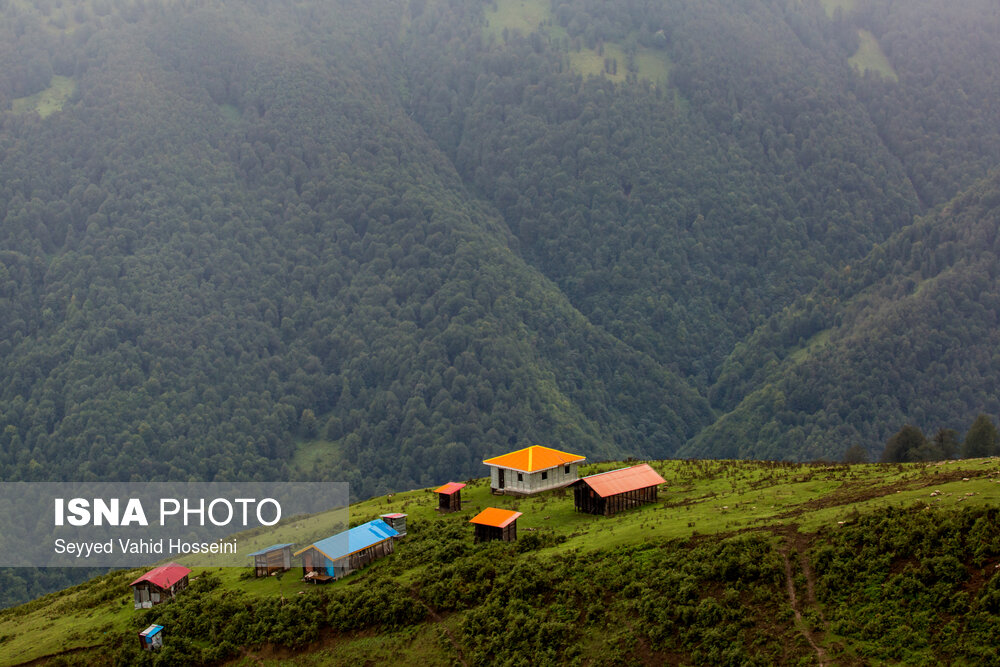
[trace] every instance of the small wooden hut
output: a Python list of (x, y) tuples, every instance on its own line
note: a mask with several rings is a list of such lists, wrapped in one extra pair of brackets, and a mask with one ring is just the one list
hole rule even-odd
[(444, 512), (461, 511), (461, 490), (467, 485), (464, 483), (451, 482), (444, 485), (435, 490), (439, 498), (438, 510)]
[(597, 474), (582, 478), (574, 484), (574, 501), (576, 510), (593, 514), (609, 516), (619, 511), (656, 501), (658, 493), (658, 486), (666, 481), (647, 463), (627, 468)]
[(536, 445), (482, 461), (491, 468), (491, 489), (494, 494), (528, 495), (566, 486), (578, 480), (577, 467), (586, 457)]
[(296, 552), (295, 556), (303, 555), (303, 574), (305, 579), (314, 583), (325, 583), (345, 576), (388, 554), (393, 553), (393, 538), (399, 534), (382, 519), (376, 519), (344, 532), (319, 541)]
[(254, 558), (255, 577), (268, 576), (275, 572), (287, 571), (291, 569), (292, 543), (287, 543), (283, 544), (276, 544), (247, 555)]
[(188, 576), (192, 570), (175, 563), (170, 563), (151, 570), (131, 583), (134, 595), (134, 609), (148, 608), (174, 597), (176, 593), (188, 587)]
[(488, 507), (471, 519), (470, 523), (474, 524), (474, 539), (475, 543), (497, 540), (511, 542), (517, 539), (516, 521), (523, 513), (498, 508)]
[(144, 630), (139, 632), (138, 635), (141, 649), (148, 651), (161, 648), (163, 644), (163, 632), (164, 626), (154, 624)]
[(379, 517), (398, 533), (396, 539), (406, 536), (406, 522), (407, 514), (399, 513), (383, 514)]

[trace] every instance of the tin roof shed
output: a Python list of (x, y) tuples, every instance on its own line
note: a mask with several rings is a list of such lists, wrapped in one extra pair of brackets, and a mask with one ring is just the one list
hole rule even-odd
[(142, 582), (149, 582), (162, 589), (167, 589), (171, 586), (180, 581), (191, 573), (190, 569), (175, 563), (169, 563), (169, 564), (158, 567), (144, 574), (129, 584), (131, 587)]
[(248, 557), (258, 556), (266, 554), (269, 552), (279, 550), (288, 547), (293, 546), (293, 543), (284, 543), (282, 544), (276, 544), (259, 550), (251, 553), (247, 554)]
[(434, 493), (450, 495), (466, 487), (465, 483), (450, 482), (434, 490)]
[(297, 556), (310, 549), (315, 549), (332, 561), (338, 560), (396, 536), (398, 532), (379, 518), (346, 531), (346, 541), (343, 532), (316, 542), (298, 551), (293, 555)]
[(647, 463), (635, 466), (596, 474), (581, 478), (580, 482), (584, 483), (594, 490), (601, 497), (607, 497), (618, 494), (641, 489), (665, 483), (664, 479)]

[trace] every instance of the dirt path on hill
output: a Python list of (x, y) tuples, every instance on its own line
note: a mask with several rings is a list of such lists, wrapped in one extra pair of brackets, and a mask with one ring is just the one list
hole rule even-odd
[(468, 663), (465, 659), (460, 645), (451, 629), (446, 626), (443, 622), (443, 618), (430, 606), (418, 597), (416, 593), (411, 592), (411, 596), (414, 601), (424, 607), (430, 616), (434, 621), (444, 632), (449, 642), (456, 652), (459, 662), (465, 667), (469, 667)]
[(783, 539), (779, 552), (783, 558), (786, 580), (786, 588), (790, 605), (794, 613), (797, 630), (806, 640), (816, 653), (818, 666), (824, 667), (828, 664), (825, 650), (817, 642), (812, 631), (803, 618), (802, 609), (794, 582), (795, 578), (792, 565), (791, 554), (793, 550), (798, 554), (800, 566), (807, 582), (805, 606), (817, 608), (815, 593), (815, 578), (808, 561), (807, 552), (810, 543), (808, 537), (798, 532), (797, 525), (790, 525), (776, 531)]

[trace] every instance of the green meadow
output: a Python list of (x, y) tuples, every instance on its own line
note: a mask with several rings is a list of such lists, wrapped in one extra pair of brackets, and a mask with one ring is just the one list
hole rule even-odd
[(496, 0), (491, 7), (486, 10), (486, 31), (501, 42), (505, 30), (512, 32), (517, 31), (526, 36), (540, 28), (543, 23), (550, 22), (552, 18), (548, 2), (544, 0)]
[(871, 32), (862, 29), (858, 31), (860, 42), (857, 52), (847, 60), (853, 68), (861, 74), (872, 72), (892, 81), (898, 81), (898, 76), (882, 50), (877, 39)]
[(839, 8), (845, 15), (855, 8), (855, 0), (821, 0), (823, 6), (828, 16), (833, 17)]
[[(398, 542), (395, 553), (340, 581), (321, 587), (302, 582), (300, 567), (279, 577), (249, 578), (249, 567), (193, 569), (192, 587), (173, 600), (150, 610), (133, 611), (129, 582), (142, 570), (118, 571), (76, 587), (0, 613), (0, 664), (19, 664), (46, 657), (73, 655), (73, 661), (106, 665), (108, 652), (133, 640), (137, 630), (159, 620), (176, 604), (213, 605), (233, 596), (252, 606), (269, 600), (276, 604), (309, 596), (354, 595), (368, 588), (388, 587), (408, 595), (435, 584), (436, 577), (447, 576), (435, 551), (447, 548), (468, 556), (492, 546), (473, 546), (469, 518), (489, 505), (522, 511), (518, 524), (519, 541), (533, 543), (532, 562), (556, 564), (566, 559), (598, 560), (617, 550), (641, 550), (653, 545), (696, 544), (707, 538), (724, 542), (737, 536), (759, 535), (776, 549), (788, 549), (788, 542), (839, 529), (891, 509), (958, 511), (964, 507), (995, 506), (1000, 482), (1000, 460), (983, 459), (924, 464), (873, 464), (857, 465), (727, 461), (655, 461), (650, 464), (665, 478), (658, 501), (608, 518), (575, 512), (571, 490), (559, 490), (528, 498), (491, 495), (487, 479), (467, 480), (461, 512), (441, 515), (436, 509), (437, 497), (429, 487), (366, 500), (349, 507), (351, 522), (357, 524), (390, 512), (406, 512), (410, 535)], [(369, 661), (400, 655), (403, 663), (449, 664), (461, 642), (454, 637), (470, 610), (430, 614), (422, 622), (370, 631), (321, 632), (303, 645), (283, 648), (270, 641), (245, 648), (238, 664), (323, 664), (350, 660)], [(298, 548), (338, 531), (341, 514), (332, 512), (284, 521), (274, 528), (238, 536), (242, 549), (254, 549), (278, 542), (294, 542)], [(582, 466), (581, 476), (612, 469), (636, 462), (613, 462)], [(211, 642), (195, 639), (189, 644), (209, 651)], [(213, 587), (199, 593), (195, 583), (204, 578)], [(517, 552), (504, 552), (504, 557), (517, 562)], [(605, 645), (597, 641), (594, 651), (605, 651)], [(167, 643), (178, 635), (167, 629)]]
[[(541, 0), (496, 0), (486, 12), (486, 34), (501, 44), (505, 30), (509, 35), (516, 32), (526, 36), (537, 31), (563, 44), (568, 43), (568, 37), (564, 28), (554, 22), (548, 3)], [(570, 67), (584, 76), (603, 76), (615, 82), (625, 82), (628, 74), (627, 59), (623, 44), (608, 42), (597, 48), (569, 49), (568, 56)], [(636, 79), (645, 79), (659, 86), (665, 86), (669, 78), (670, 64), (669, 59), (664, 51), (639, 45), (635, 55)], [(610, 72), (608, 67), (611, 61), (617, 61)]]
[(46, 89), (27, 97), (13, 99), (12, 104), (12, 112), (16, 114), (35, 112), (43, 118), (63, 109), (65, 104), (73, 94), (76, 88), (75, 81), (70, 77), (60, 76), (53, 76), (50, 86)]

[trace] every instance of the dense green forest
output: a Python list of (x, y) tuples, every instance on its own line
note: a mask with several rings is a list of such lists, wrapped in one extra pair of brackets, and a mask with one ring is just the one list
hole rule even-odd
[(788, 446), (797, 446), (804, 455), (819, 457), (851, 443), (864, 443), (873, 456), (901, 425), (908, 422), (932, 432), (942, 428), (969, 429), (977, 412), (999, 413), (1000, 403), (992, 385), (997, 358), (1000, 287), (997, 282), (1000, 222), (1000, 175), (999, 171), (935, 213), (921, 219), (835, 279), (830, 285), (775, 317), (729, 359), (718, 387), (736, 396), (757, 385), (741, 403), (685, 447), (696, 452), (700, 441), (727, 442), (720, 455), (776, 457)]
[(997, 214), (1000, 154), (1000, 20), (995, 1), (971, 0), (958, 6), (862, 0), (832, 10), (818, 2), (690, 0), (398, 0), (384, 3), (197, 0), (2, 0), (0, 18), (0, 480), (330, 479), (348, 481), (358, 498), (478, 474), (485, 456), (539, 442), (600, 459), (622, 456), (838, 458), (852, 445), (874, 460), (904, 423), (929, 433), (952, 428), (959, 441), (978, 415), (997, 418)]

